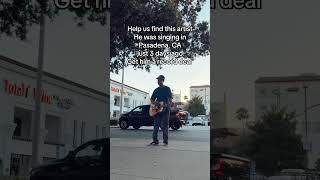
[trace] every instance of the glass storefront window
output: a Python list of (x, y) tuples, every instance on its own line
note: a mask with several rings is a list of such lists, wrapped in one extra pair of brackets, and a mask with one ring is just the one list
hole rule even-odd
[(30, 110), (25, 109), (17, 107), (15, 107), (14, 114), (14, 119), (13, 121), (16, 125), (13, 136), (14, 139), (26, 140), (30, 140), (31, 138), (31, 127), (32, 115), (32, 111)]
[(114, 106), (120, 106), (120, 96), (114, 96)]
[(77, 147), (77, 143), (78, 141), (77, 136), (78, 138), (77, 134), (78, 136), (78, 121), (76, 120), (74, 120), (73, 125), (73, 147)]
[(18, 154), (12, 154), (11, 156), (10, 171), (10, 175), (17, 176), (25, 176), (29, 175), (29, 173), (31, 166), (31, 156)]
[(62, 144), (62, 123), (60, 118), (55, 116), (50, 115), (46, 115), (45, 126), (45, 127), (48, 131), (45, 142), (52, 144), (52, 143), (57, 144)]
[(116, 110), (113, 111), (113, 116), (111, 117), (118, 118), (120, 115), (120, 111)]
[(124, 107), (129, 107), (129, 98), (124, 98)]
[(82, 145), (85, 141), (85, 136), (86, 130), (85, 132), (86, 128), (86, 122), (82, 121), (81, 126), (81, 143)]
[(107, 137), (106, 133), (107, 129), (106, 127), (102, 127), (102, 137), (105, 138)]

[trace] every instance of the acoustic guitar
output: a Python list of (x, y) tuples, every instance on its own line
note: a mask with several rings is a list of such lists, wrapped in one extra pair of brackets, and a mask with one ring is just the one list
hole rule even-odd
[(157, 114), (163, 111), (163, 110), (165, 106), (164, 107), (164, 102), (162, 101), (157, 101), (155, 100), (154, 102), (150, 104), (149, 114), (152, 118), (153, 117)]

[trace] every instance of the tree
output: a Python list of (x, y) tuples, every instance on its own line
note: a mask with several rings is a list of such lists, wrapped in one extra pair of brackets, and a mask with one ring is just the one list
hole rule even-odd
[[(59, 14), (62, 10), (58, 9), (51, 0), (18, 0), (4, 1), (0, 0), (0, 37), (4, 34), (11, 36), (15, 36), (22, 40), (25, 40), (31, 26), (40, 24), (41, 14), (42, 14), (50, 20), (53, 21)], [(65, 10), (73, 13), (75, 22), (78, 26), (83, 26), (86, 20), (93, 22), (97, 22), (102, 25), (106, 25), (106, 10), (101, 5), (101, 8), (94, 8), (94, 3), (97, 1), (88, 1), (91, 8), (87, 8), (83, 7), (79, 8), (74, 8), (70, 6)]]
[[(167, 26), (189, 28), (191, 27), (190, 31), (178, 32), (140, 32), (139, 35), (185, 35), (188, 40), (179, 41), (182, 43), (182, 47), (174, 50), (167, 48), (155, 48), (149, 50), (162, 52), (169, 51), (182, 52), (184, 58), (188, 58), (193, 59), (196, 55), (204, 56), (209, 54), (209, 26), (208, 22), (197, 22), (197, 16), (206, 0), (168, 0), (164, 1), (138, 0), (118, 0), (111, 2), (111, 48), (111, 54), (110, 71), (116, 73), (126, 65), (125, 60), (126, 58), (148, 60), (155, 62), (158, 60), (163, 59), (163, 57), (157, 57), (150, 55), (150, 54), (144, 57), (137, 57), (136, 52), (140, 50), (135, 44), (136, 42), (133, 37), (136, 32), (127, 31), (127, 26), (138, 26), (143, 27), (158, 26), (156, 27)], [(137, 64), (133, 67), (150, 71), (151, 65)], [(172, 45), (164, 40), (148, 40), (147, 42), (151, 44), (156, 43), (167, 43)]]
[(256, 166), (260, 171), (266, 175), (271, 175), (278, 172), (282, 169), (293, 168), (303, 168), (304, 164), (305, 153), (302, 141), (301, 136), (296, 134), (296, 120), (294, 122), (295, 112), (287, 112), (287, 108), (281, 108), (279, 109), (275, 106), (271, 106), (271, 108), (266, 110), (263, 114), (259, 120), (255, 121), (252, 125), (247, 125), (252, 132), (247, 140), (247, 145), (243, 148), (246, 155), (256, 162)]
[(202, 103), (202, 98), (198, 96), (194, 97), (189, 101), (189, 102), (187, 110), (189, 112), (191, 116), (195, 116), (203, 114), (205, 114), (206, 111), (204, 105)]
[(242, 107), (240, 108), (236, 111), (236, 118), (240, 121), (242, 122), (243, 128), (243, 135), (245, 135), (245, 129), (246, 121), (249, 117), (249, 113), (247, 109)]

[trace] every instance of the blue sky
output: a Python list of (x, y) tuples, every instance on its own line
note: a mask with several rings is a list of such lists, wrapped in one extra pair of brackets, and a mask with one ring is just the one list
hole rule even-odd
[[(193, 85), (199, 85), (210, 84), (210, 56), (205, 57), (198, 57), (193, 61), (192, 65), (185, 65), (165, 66), (161, 69), (155, 66), (151, 68), (151, 72), (149, 73), (144, 70), (135, 70), (131, 67), (125, 68), (125, 74), (124, 83), (128, 85), (132, 86), (150, 93), (158, 86), (155, 78), (162, 73), (166, 78), (165, 84), (171, 88), (175, 93), (181, 93), (182, 97), (185, 95), (189, 96), (189, 87)], [(210, 22), (210, 1), (207, 1), (202, 10), (199, 14), (198, 21), (206, 21)], [(122, 72), (120, 71), (118, 75), (111, 73), (110, 77), (114, 80), (121, 82), (121, 77)]]

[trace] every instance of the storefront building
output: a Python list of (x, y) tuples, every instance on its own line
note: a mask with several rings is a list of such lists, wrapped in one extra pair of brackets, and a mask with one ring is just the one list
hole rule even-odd
[(202, 99), (202, 103), (204, 106), (206, 111), (206, 115), (209, 115), (210, 113), (210, 85), (203, 85), (199, 86), (191, 86), (190, 89), (190, 100), (195, 97), (200, 97)]
[[(255, 82), (255, 117), (258, 121), (266, 110), (270, 110), (271, 106), (275, 106), (278, 108), (286, 107), (287, 112), (296, 112), (294, 119), (296, 122), (296, 133), (300, 135), (305, 149), (308, 153), (308, 159), (309, 167), (313, 167), (318, 159), (320, 158), (320, 145), (319, 141), (320, 135), (320, 98), (319, 94), (320, 90), (320, 76), (316, 74), (303, 74), (295, 76), (269, 77), (260, 77)], [(306, 107), (307, 111), (304, 111)]]
[[(64, 157), (68, 152), (83, 143), (90, 140), (109, 136), (109, 127), (107, 119), (107, 96), (106, 94), (55, 75), (44, 72), (43, 82), (41, 94), (42, 106), (40, 126), (40, 156), (42, 161)], [(6, 57), (0, 56), (0, 155), (0, 175), (28, 175), (31, 166), (32, 144), (32, 137), (35, 107), (36, 79), (36, 69)]]
[[(141, 105), (149, 104), (150, 102), (150, 98), (149, 93), (146, 92), (130, 86), (124, 84), (123, 89), (123, 98), (122, 109), (123, 113), (129, 112), (129, 111), (138, 106)], [(113, 80), (110, 80), (110, 117), (113, 119), (118, 119), (120, 116), (120, 111), (121, 87), (121, 83)]]

